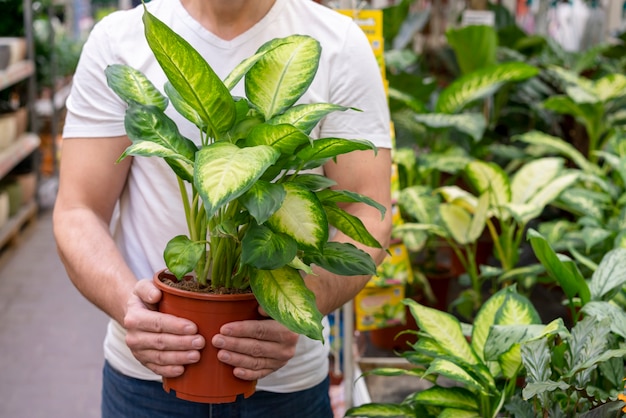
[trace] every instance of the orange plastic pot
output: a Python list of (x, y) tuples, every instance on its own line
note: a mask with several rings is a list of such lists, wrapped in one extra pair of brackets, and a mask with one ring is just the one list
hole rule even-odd
[(163, 378), (163, 386), (166, 392), (174, 391), (177, 398), (203, 403), (233, 403), (240, 394), (247, 398), (255, 392), (256, 382), (239, 379), (233, 375), (233, 367), (217, 360), (217, 349), (211, 345), (212, 336), (219, 333), (220, 327), (229, 322), (259, 318), (258, 302), (252, 293), (231, 295), (206, 294), (176, 289), (162, 282), (160, 278), (168, 276), (175, 281), (174, 276), (164, 270), (154, 274), (153, 283), (163, 292), (158, 311), (191, 320), (197, 325), (200, 334), (205, 338), (206, 344), (202, 350), (200, 359), (197, 363), (186, 366), (183, 374), (177, 378)]

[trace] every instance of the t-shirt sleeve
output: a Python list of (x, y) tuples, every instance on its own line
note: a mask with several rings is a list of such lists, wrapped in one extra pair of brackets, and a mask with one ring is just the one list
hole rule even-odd
[(334, 79), (330, 93), (330, 99), (332, 103), (355, 108), (359, 111), (352, 110), (332, 113), (325, 118), (321, 126), (321, 137), (341, 137), (351, 139), (365, 139), (370, 141), (380, 148), (391, 148), (390, 125), (389, 109), (380, 69), (376, 60), (370, 44), (362, 30), (355, 24), (350, 24), (342, 50), (332, 65)]
[(109, 19), (106, 18), (94, 26), (83, 48), (76, 71), (73, 78), (71, 92), (67, 101), (67, 114), (62, 135), (66, 138), (75, 137), (102, 137), (119, 136), (125, 134), (124, 121), (125, 103), (108, 87), (104, 71), (108, 65), (116, 63), (116, 59), (110, 47), (111, 40), (107, 30), (111, 26)]

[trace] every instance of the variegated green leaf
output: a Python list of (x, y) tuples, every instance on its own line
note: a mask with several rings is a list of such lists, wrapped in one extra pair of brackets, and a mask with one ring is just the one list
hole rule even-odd
[(584, 171), (591, 173), (597, 172), (597, 167), (590, 163), (588, 159), (573, 146), (560, 138), (538, 131), (531, 131), (529, 132), (515, 136), (514, 139), (533, 145), (538, 145), (547, 148), (552, 151), (555, 151), (566, 157), (573, 162)]
[(475, 394), (468, 390), (460, 387), (451, 387), (447, 388), (439, 386), (434, 386), (432, 387), (418, 392), (412, 397), (412, 401), (422, 404), (445, 407), (449, 407), (473, 411), (479, 411), (478, 399)]
[(381, 244), (369, 232), (361, 220), (357, 217), (340, 208), (334, 204), (330, 204), (326, 205), (323, 205), (329, 224), (333, 226), (346, 235), (358, 242), (373, 248), (382, 248)]
[(484, 344), (484, 356), (487, 361), (495, 361), (500, 356), (510, 350), (513, 345), (524, 343), (537, 339), (546, 335), (550, 335), (567, 331), (561, 317), (548, 325), (536, 324), (515, 325), (515, 324), (492, 325), (489, 329), (488, 337)]
[(329, 190), (323, 190), (317, 193), (319, 199), (323, 204), (340, 203), (363, 203), (376, 209), (381, 213), (383, 219), (386, 213), (386, 208), (382, 205), (369, 197), (358, 193), (346, 190)]
[(376, 148), (371, 142), (364, 140), (353, 140), (337, 138), (321, 138), (314, 141), (312, 146), (304, 148), (297, 153), (297, 157), (303, 161), (312, 161), (333, 158), (341, 154), (345, 154), (353, 151), (362, 150), (376, 150)]
[(610, 327), (612, 332), (626, 339), (626, 312), (616, 304), (602, 301), (591, 301), (584, 305), (581, 310), (584, 314), (595, 318), (599, 321), (609, 318)]
[(195, 186), (203, 200), (207, 215), (210, 217), (225, 204), (237, 198), (247, 191), (276, 160), (280, 154), (271, 147), (264, 145), (239, 149), (236, 145), (224, 142), (217, 142), (201, 149), (196, 155), (196, 167), (194, 179)]
[[(245, 78), (246, 97), (264, 114), (266, 121), (281, 113), (294, 104), (306, 91), (310, 85), (317, 71), (321, 49), (319, 42), (310, 37), (302, 35), (292, 35), (279, 41), (273, 40), (263, 45), (258, 52), (269, 50), (248, 71)], [(278, 41), (281, 45), (275, 46)]]
[(570, 387), (566, 382), (560, 381), (545, 380), (540, 382), (530, 382), (525, 385), (522, 391), (522, 395), (525, 400), (529, 400), (534, 397), (543, 394), (547, 392), (552, 392), (557, 391), (564, 392)]
[(437, 102), (436, 111), (443, 113), (457, 113), (475, 101), (486, 97), (494, 93), (503, 85), (508, 82), (513, 82), (522, 81), (532, 77), (538, 74), (538, 69), (522, 62), (509, 62), (477, 70), (460, 77), (442, 91)]
[(414, 117), (416, 121), (428, 127), (437, 129), (446, 128), (453, 128), (470, 136), (477, 142), (482, 139), (487, 126), (485, 118), (482, 114), (478, 113), (448, 114), (444, 113), (425, 113), (415, 115)]
[(268, 225), (275, 231), (284, 233), (295, 239), (299, 246), (306, 248), (313, 248), (321, 252), (328, 239), (328, 231), (326, 214), (322, 205), (317, 198), (314, 193), (301, 186), (289, 183), (284, 183), (283, 186), (287, 194), (280, 209), (273, 214), (267, 221)]
[(415, 416), (412, 408), (408, 405), (388, 403), (370, 403), (353, 407), (348, 409), (345, 414), (346, 417), (366, 417), (389, 418), (414, 418)]
[(180, 134), (176, 125), (172, 120), (156, 107), (150, 106), (145, 106), (132, 102), (127, 109), (125, 117), (125, 129), (132, 143), (119, 158), (119, 161), (129, 155), (164, 158), (177, 175), (184, 180), (192, 182), (193, 177), (193, 162), (197, 148), (195, 144)]
[(308, 253), (304, 260), (308, 264), (314, 264), (332, 273), (344, 276), (365, 275), (376, 275), (376, 265), (368, 254), (362, 250), (349, 243), (332, 242), (328, 242), (321, 253)]
[(446, 408), (440, 412), (437, 418), (481, 418), (481, 414), (476, 411), (471, 411), (454, 408)]
[(197, 111), (203, 121), (214, 133), (223, 133), (230, 129), (235, 119), (235, 106), (234, 101), (229, 91), (203, 57), (184, 39), (173, 31), (166, 25), (146, 10), (143, 15), (143, 20), (147, 41), (158, 62), (172, 85), (187, 101), (190, 106)]
[(542, 189), (547, 185), (563, 170), (564, 162), (562, 158), (547, 157), (530, 161), (521, 167), (514, 175), (511, 182), (511, 189), (512, 193), (511, 202), (516, 203), (526, 203)]
[(434, 223), (439, 203), (439, 199), (435, 196), (434, 196), (429, 188), (421, 186), (413, 186), (401, 190), (399, 196), (398, 202), (404, 212), (413, 219), (423, 223)]
[(489, 190), (491, 201), (491, 206), (496, 207), (500, 206), (511, 201), (512, 193), (510, 181), (503, 169), (494, 163), (487, 162), (479, 160), (473, 160), (466, 168), (466, 173), (471, 184), (477, 190), (479, 195)]
[(194, 108), (190, 106), (187, 102), (173, 86), (169, 81), (165, 83), (164, 89), (172, 104), (179, 114), (180, 114), (195, 125), (202, 131), (206, 131), (207, 126), (198, 113)]
[(317, 308), (314, 294), (306, 286), (303, 279), (298, 271), (289, 267), (283, 267), (275, 270), (253, 270), (250, 275), (250, 285), (260, 305), (269, 315), (292, 331), (309, 337), (313, 339), (323, 341), (322, 327), (321, 323), (322, 315)]
[(530, 198), (529, 203), (543, 208), (554, 201), (563, 191), (568, 189), (572, 185), (579, 179), (579, 174), (575, 172), (567, 172), (555, 178), (548, 184), (543, 187), (540, 191)]
[(224, 84), (230, 92), (246, 74), (254, 64), (266, 54), (273, 49), (286, 42), (276, 39), (270, 43), (272, 44), (261, 48), (253, 55), (243, 60), (230, 72), (224, 80)]
[(307, 173), (305, 174), (299, 174), (293, 177), (291, 181), (308, 189), (309, 190), (314, 192), (329, 188), (338, 184), (333, 180), (323, 175)]
[(594, 82), (594, 89), (596, 94), (603, 103), (613, 99), (621, 97), (626, 95), (626, 76), (618, 73), (612, 73), (614, 74), (609, 74), (601, 78)]
[[(607, 196), (604, 194), (598, 195), (598, 194), (586, 189), (578, 187), (573, 187), (563, 191), (559, 196), (558, 200), (561, 206), (566, 208), (569, 211), (582, 216), (589, 216), (599, 220), (602, 220), (604, 216), (604, 208), (606, 206), (602, 200)], [(595, 198), (597, 195), (598, 199)]]
[(407, 376), (420, 378), (420, 379), (425, 377), (425, 370), (418, 368), (410, 369), (400, 368), (384, 367), (380, 367), (363, 373), (364, 376), (368, 376), (370, 375), (390, 377), (395, 376)]
[(444, 186), (436, 189), (437, 193), (443, 196), (444, 200), (449, 203), (462, 207), (470, 213), (475, 213), (478, 203), (477, 197), (465, 190), (457, 186)]
[(240, 201), (243, 205), (259, 224), (263, 224), (281, 206), (286, 194), (285, 190), (281, 185), (258, 180), (248, 191), (241, 196)]
[(169, 241), (164, 251), (164, 258), (167, 268), (180, 280), (187, 274), (194, 270), (198, 262), (204, 254), (206, 250), (206, 242), (196, 242), (189, 240), (189, 238), (183, 235), (179, 235)]
[(469, 235), (472, 222), (472, 218), (471, 214), (461, 207), (453, 204), (446, 204), (440, 204), (439, 210), (441, 218), (447, 230), (452, 238), (458, 243), (462, 245), (465, 245), (474, 241)]
[(245, 141), (247, 146), (264, 145), (268, 145), (273, 147), (278, 150), (283, 154), (288, 155), (292, 154), (299, 148), (306, 144), (310, 143), (309, 137), (293, 126), (284, 124), (279, 125), (259, 124), (251, 130)]
[(462, 332), (459, 320), (446, 312), (424, 306), (411, 299), (406, 299), (402, 302), (408, 306), (420, 329), (432, 337), (446, 352), (449, 356), (458, 358), (469, 364), (479, 364), (480, 360), (468, 343)]
[(126, 65), (118, 64), (108, 65), (105, 71), (108, 86), (123, 100), (128, 104), (134, 102), (148, 106), (154, 106), (163, 111), (167, 108), (168, 102), (167, 98), (151, 83), (143, 73)]
[(313, 104), (306, 104), (296, 105), (288, 109), (282, 114), (276, 116), (267, 122), (273, 124), (287, 124), (292, 125), (306, 134), (310, 134), (319, 121), (329, 114), (338, 111), (356, 110), (356, 109), (328, 103), (315, 103)]
[(468, 232), (468, 239), (472, 242), (477, 242), (480, 237), (481, 237), (485, 227), (488, 216), (488, 210), (490, 198), (489, 195), (489, 191), (481, 195), (478, 200), (477, 206), (471, 221), (470, 228)]
[(610, 299), (620, 289), (626, 284), (626, 248), (616, 248), (605, 254), (589, 282), (589, 289), (591, 293), (591, 299), (594, 300)]
[(297, 243), (289, 236), (282, 234), (277, 234), (267, 227), (260, 225), (250, 226), (242, 241), (242, 262), (246, 264), (262, 270), (270, 270), (279, 268), (285, 266), (293, 260), (297, 252)]
[(488, 391), (482, 386), (480, 382), (475, 379), (466, 371), (458, 365), (450, 361), (440, 358), (435, 358), (429, 366), (426, 372), (428, 374), (436, 374), (461, 384), (466, 388), (473, 392), (482, 393), (488, 393)]

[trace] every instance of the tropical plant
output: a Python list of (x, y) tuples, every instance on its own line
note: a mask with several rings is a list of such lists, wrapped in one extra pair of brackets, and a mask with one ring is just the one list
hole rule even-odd
[[(408, 222), (396, 227), (393, 233), (410, 243), (416, 239), (411, 236), (427, 231), (445, 240), (453, 250), (465, 269), (470, 285), (453, 304), (461, 314), (470, 319), (482, 303), (483, 283), (491, 278), (500, 277), (506, 283), (511, 281), (511, 275), (505, 275), (518, 265), (521, 244), (529, 222), (540, 216), (544, 209), (577, 179), (578, 173), (568, 171), (564, 166), (564, 158), (547, 157), (528, 162), (510, 176), (495, 163), (475, 160), (466, 165), (464, 173), (472, 190), (466, 190), (458, 186), (445, 186), (435, 190), (439, 197), (422, 188), (416, 187), (403, 190), (400, 194), (399, 204), (417, 222)], [(494, 246), (494, 254), (500, 266), (490, 266), (488, 273), (484, 275), (476, 261), (477, 244), (486, 227)]]
[[(383, 417), (496, 417), (507, 402), (516, 392), (516, 381), (522, 370), (522, 365), (519, 345), (510, 345), (496, 356), (491, 355), (503, 341), (491, 337), (491, 328), (501, 325), (517, 325), (522, 327), (540, 323), (539, 315), (528, 298), (517, 293), (513, 285), (499, 291), (485, 302), (472, 325), (462, 323), (455, 317), (445, 312), (424, 306), (412, 300), (404, 300), (419, 327), (418, 340), (402, 356), (415, 368), (379, 368), (368, 372), (380, 376), (410, 376), (428, 380), (431, 384), (429, 388), (410, 394), (402, 403), (371, 403), (353, 407), (347, 411), (346, 416)], [(440, 377), (447, 379), (451, 383), (442, 385)]]
[[(311, 139), (310, 132), (324, 116), (334, 111), (354, 111), (341, 105), (323, 103), (295, 104), (312, 82), (317, 70), (321, 51), (320, 44), (311, 37), (296, 35), (270, 41), (259, 48), (256, 54), (244, 60), (222, 81), (198, 52), (192, 46), (146, 10), (143, 17), (147, 41), (168, 80), (164, 87), (166, 97), (139, 71), (124, 65), (112, 65), (105, 69), (109, 85), (128, 105), (124, 124), (132, 143), (121, 156), (161, 157), (171, 167), (178, 181), (189, 234), (173, 237), (163, 252), (166, 266), (179, 280), (192, 272), (202, 287), (208, 284), (214, 289), (251, 289), (262, 307), (269, 315), (293, 331), (322, 340), (321, 314), (316, 307), (314, 294), (306, 287), (300, 272), (311, 272), (310, 264), (315, 264), (339, 275), (374, 275), (376, 265), (366, 252), (349, 243), (329, 242), (329, 224), (366, 246), (381, 248), (359, 219), (342, 210), (339, 205), (345, 202), (361, 202), (377, 208), (384, 214), (384, 207), (371, 199), (353, 192), (329, 189), (335, 183), (323, 176), (301, 172), (319, 166), (338, 155), (356, 150), (376, 150), (367, 140), (332, 138)], [(169, 104), (199, 129), (196, 142), (184, 137), (164, 111)], [(247, 98), (233, 97), (230, 90), (243, 79)]]
[(608, 141), (604, 151), (595, 151), (594, 155), (600, 158), (588, 160), (583, 154), (570, 144), (561, 139), (542, 132), (534, 131), (515, 137), (526, 144), (525, 152), (533, 158), (541, 158), (551, 155), (558, 155), (564, 157), (581, 172), (576, 183), (564, 191), (554, 202), (554, 206), (565, 212), (568, 216), (561, 216), (554, 220), (540, 224), (537, 228), (557, 251), (566, 251), (583, 266), (589, 265), (591, 269), (603, 258), (606, 253), (614, 248), (626, 248), (626, 143), (623, 139), (626, 133), (619, 129)]
[[(618, 248), (607, 253), (588, 281), (580, 272), (572, 259), (562, 254), (557, 254), (542, 235), (531, 228), (528, 233), (534, 253), (547, 272), (563, 289), (570, 307), (574, 326), (569, 330), (565, 327), (563, 319), (559, 318), (542, 328), (532, 327), (522, 330), (515, 327), (503, 326), (493, 330), (494, 338), (499, 335), (501, 350), (506, 350), (510, 344), (521, 344), (521, 357), (527, 373), (526, 383), (521, 395), (524, 401), (532, 401), (532, 405), (513, 400), (507, 408), (515, 417), (560, 416), (580, 416), (584, 412), (601, 407), (604, 411), (613, 409), (613, 404), (623, 391), (626, 351), (626, 312), (616, 301), (626, 281), (626, 249)], [(618, 410), (624, 405), (620, 401)]]

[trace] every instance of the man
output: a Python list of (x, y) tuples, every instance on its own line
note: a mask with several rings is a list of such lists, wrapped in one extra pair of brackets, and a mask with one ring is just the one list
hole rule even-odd
[[(291, 332), (273, 320), (227, 323), (212, 341), (204, 341), (191, 321), (158, 313), (155, 308), (161, 296), (149, 278), (163, 266), (162, 253), (168, 238), (186, 230), (176, 182), (170, 169), (148, 158), (128, 158), (115, 163), (129, 143), (123, 124), (125, 106), (107, 86), (104, 74), (105, 66), (120, 63), (142, 70), (159, 89), (166, 79), (146, 43), (141, 18), (144, 9), (140, 8), (114, 13), (96, 25), (84, 47), (68, 103), (60, 170), (60, 186), (54, 213), (54, 229), (60, 255), (75, 286), (89, 300), (111, 317), (104, 345), (105, 357), (102, 408), (103, 417), (194, 417), (198, 416), (287, 417), (332, 417), (328, 395), (328, 347)], [(325, 174), (337, 182), (339, 188), (364, 194), (390, 208), (390, 157), (389, 116), (379, 70), (364, 34), (350, 19), (310, 0), (154, 0), (147, 4), (149, 11), (193, 45), (223, 79), (241, 60), (252, 55), (260, 45), (271, 39), (298, 33), (312, 36), (322, 43), (322, 57), (316, 78), (301, 102), (330, 102), (363, 110), (331, 114), (316, 127), (317, 137), (365, 138), (379, 147), (379, 152), (353, 152), (325, 165)], [(206, 405), (184, 401), (164, 392), (159, 379), (181, 375), (185, 365), (196, 362), (205, 343), (219, 348), (219, 360), (234, 366), (234, 374), (243, 379), (259, 379), (256, 394), (232, 404)], [(353, 298), (367, 281), (368, 277), (339, 277), (320, 270), (304, 280), (315, 294), (320, 311), (325, 315)], [(390, 215), (382, 221), (377, 210), (362, 204), (347, 207), (385, 247), (390, 233)], [(176, 121), (182, 134), (189, 138), (198, 138), (197, 130), (170, 107), (167, 114)], [(385, 257), (384, 251), (366, 248), (378, 263)], [(232, 94), (246, 95), (240, 82)], [(339, 232), (334, 239), (345, 241), (349, 239)]]

